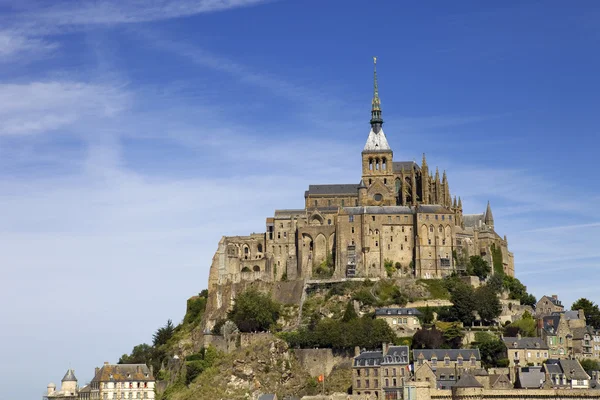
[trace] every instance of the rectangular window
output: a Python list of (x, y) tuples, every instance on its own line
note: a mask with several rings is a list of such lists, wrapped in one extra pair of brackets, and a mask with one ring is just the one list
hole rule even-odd
[(375, 221), (375, 216), (372, 216), (372, 221)]
[(370, 382), (367, 378), (367, 380), (365, 380), (365, 388), (370, 388)]
[(435, 219), (438, 220), (438, 215), (435, 215)]
[(406, 236), (404, 238), (406, 243), (408, 241), (408, 237)]
[(355, 232), (354, 227), (352, 227), (351, 230), (351, 231), (354, 235)]
[(287, 236), (287, 232), (284, 232), (284, 238), (288, 237)]
[(442, 216), (442, 220), (445, 220), (445, 216), (443, 214)]
[(314, 205), (316, 208), (318, 204), (317, 200), (314, 200)]
[(342, 198), (341, 203), (341, 207), (344, 207), (345, 206), (345, 202)]
[(353, 215), (349, 215), (349, 222), (354, 222), (354, 216)]

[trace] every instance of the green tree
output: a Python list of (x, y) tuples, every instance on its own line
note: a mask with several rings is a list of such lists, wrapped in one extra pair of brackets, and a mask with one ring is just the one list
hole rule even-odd
[(149, 345), (144, 343), (134, 347), (130, 355), (124, 354), (121, 356), (118, 362), (120, 364), (150, 364), (153, 354), (153, 348)]
[(489, 278), (488, 283), (487, 281), (487, 286), (491, 289), (496, 293), (500, 293), (503, 289), (503, 279), (501, 275), (497, 274), (495, 274)]
[(597, 329), (600, 329), (600, 311), (598, 305), (589, 300), (585, 298), (580, 298), (572, 305), (571, 310), (583, 310), (584, 312), (587, 324)]
[(501, 313), (502, 309), (499, 298), (498, 298), (496, 293), (488, 284), (479, 288), (475, 292), (475, 303), (476, 309), (482, 321), (490, 323), (496, 319)]
[(352, 301), (349, 301), (346, 306), (342, 319), (343, 322), (348, 322), (359, 318), (356, 312)]
[(267, 331), (277, 323), (281, 308), (279, 304), (272, 300), (270, 296), (259, 292), (255, 289), (250, 289), (240, 294), (237, 298), (233, 307), (228, 314), (228, 319), (234, 322), (241, 332)]
[(477, 332), (475, 335), (475, 345), (480, 351), (482, 362), (485, 368), (504, 366), (507, 360), (503, 358), (505, 346), (501, 340), (493, 334), (486, 332)]
[(473, 311), (476, 310), (476, 299), (474, 290), (470, 285), (460, 282), (458, 285), (457, 283), (451, 293), (451, 301), (453, 304), (450, 311), (452, 319), (460, 321), (466, 326), (472, 325), (474, 319)]
[(587, 358), (583, 358), (580, 362), (581, 365), (586, 372), (591, 375), (592, 370), (593, 371), (599, 371), (600, 369), (600, 364), (598, 361)]
[(517, 336), (517, 334), (526, 337), (537, 337), (537, 326), (536, 322), (533, 318), (530, 313), (524, 313), (521, 319), (513, 322), (505, 327), (505, 332), (506, 336), (511, 337)]
[(463, 332), (457, 323), (451, 325), (447, 328), (443, 330), (444, 343), (445, 347), (452, 348), (460, 348), (462, 343), (463, 336)]
[(153, 335), (153, 346), (158, 347), (167, 343), (169, 339), (173, 336), (175, 329), (171, 319), (169, 319), (164, 327), (160, 327)]
[(421, 314), (420, 318), (423, 323), (428, 324), (432, 323), (434, 318), (434, 312), (432, 308), (427, 305), (426, 307), (420, 309)]
[(488, 263), (480, 256), (471, 256), (469, 259), (470, 268), (475, 276), (477, 276), (482, 279), (484, 279), (491, 273), (491, 269)]

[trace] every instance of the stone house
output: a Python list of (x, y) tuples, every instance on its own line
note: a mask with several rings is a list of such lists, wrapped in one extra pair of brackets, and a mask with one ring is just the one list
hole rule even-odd
[(549, 347), (541, 338), (535, 337), (522, 337), (519, 335), (516, 337), (503, 337), (502, 340), (505, 346), (505, 356), (509, 361), (509, 367), (511, 368), (531, 365), (536, 366), (541, 366), (541, 363), (549, 357)]
[(582, 327), (572, 328), (572, 336), (573, 354), (575, 358), (581, 359), (588, 358), (592, 358), (595, 356), (594, 349), (594, 345), (593, 341), (596, 334), (595, 330), (589, 326)]
[(581, 365), (578, 360), (566, 359), (561, 360), (553, 359), (549, 359), (543, 366), (542, 370), (545, 374), (545, 378), (552, 387), (557, 388), (586, 389), (590, 387), (590, 381), (591, 377), (587, 374)]
[(559, 359), (576, 357), (577, 358), (587, 358), (596, 357), (600, 352), (600, 345), (594, 345), (594, 340), (599, 340), (597, 333), (592, 327), (586, 326), (586, 320), (583, 310), (577, 311), (555, 312), (550, 315), (538, 319), (538, 333), (543, 340), (548, 345), (550, 357)]
[(375, 315), (377, 319), (381, 319), (387, 322), (387, 323), (395, 332), (398, 336), (412, 336), (417, 330), (421, 329), (421, 324), (419, 318), (422, 314), (415, 308), (379, 308), (375, 310)]
[(403, 385), (411, 376), (409, 360), (409, 350), (408, 346), (396, 346), (383, 344), (381, 351), (362, 351), (357, 350), (354, 358), (352, 376), (353, 374), (352, 393), (358, 395), (374, 395), (378, 398), (393, 400), (402, 398), (402, 389)]
[(90, 383), (90, 400), (150, 399), (151, 400), (155, 398), (155, 379), (153, 374), (153, 370), (144, 364), (120, 364), (116, 365), (105, 362), (101, 368), (96, 368), (94, 377)]
[(525, 367), (516, 367), (516, 374), (514, 386), (515, 389), (539, 389), (544, 387), (546, 380), (545, 372), (542, 370), (542, 366), (527, 366)]
[(545, 316), (551, 315), (556, 312), (564, 312), (564, 307), (559, 299), (557, 295), (553, 295), (549, 296), (545, 295), (537, 301), (535, 309), (536, 311), (535, 318), (541, 318)]
[(413, 359), (416, 367), (421, 365), (428, 364), (434, 371), (438, 368), (447, 368), (464, 370), (477, 369), (481, 369), (481, 358), (479, 349), (423, 349), (413, 350)]

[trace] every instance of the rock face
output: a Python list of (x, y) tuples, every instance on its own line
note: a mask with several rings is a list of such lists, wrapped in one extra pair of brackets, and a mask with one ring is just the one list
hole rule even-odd
[(299, 305), (301, 301), (304, 285), (304, 281), (302, 280), (271, 282), (256, 280), (258, 281), (233, 283), (231, 282), (213, 286), (209, 291), (209, 295), (203, 320), (202, 327), (204, 332), (210, 331), (218, 319), (225, 318), (227, 313), (231, 308), (237, 295), (250, 288), (254, 288), (262, 292), (271, 294), (274, 300), (280, 303), (290, 305)]

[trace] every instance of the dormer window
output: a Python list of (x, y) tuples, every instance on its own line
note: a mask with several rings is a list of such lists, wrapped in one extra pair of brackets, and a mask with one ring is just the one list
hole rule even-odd
[(431, 364), (435, 366), (436, 364), (437, 366), (437, 359), (436, 357), (432, 357), (431, 360)]
[(514, 348), (517, 348), (518, 347), (518, 343), (516, 342), (514, 342), (513, 345)]

